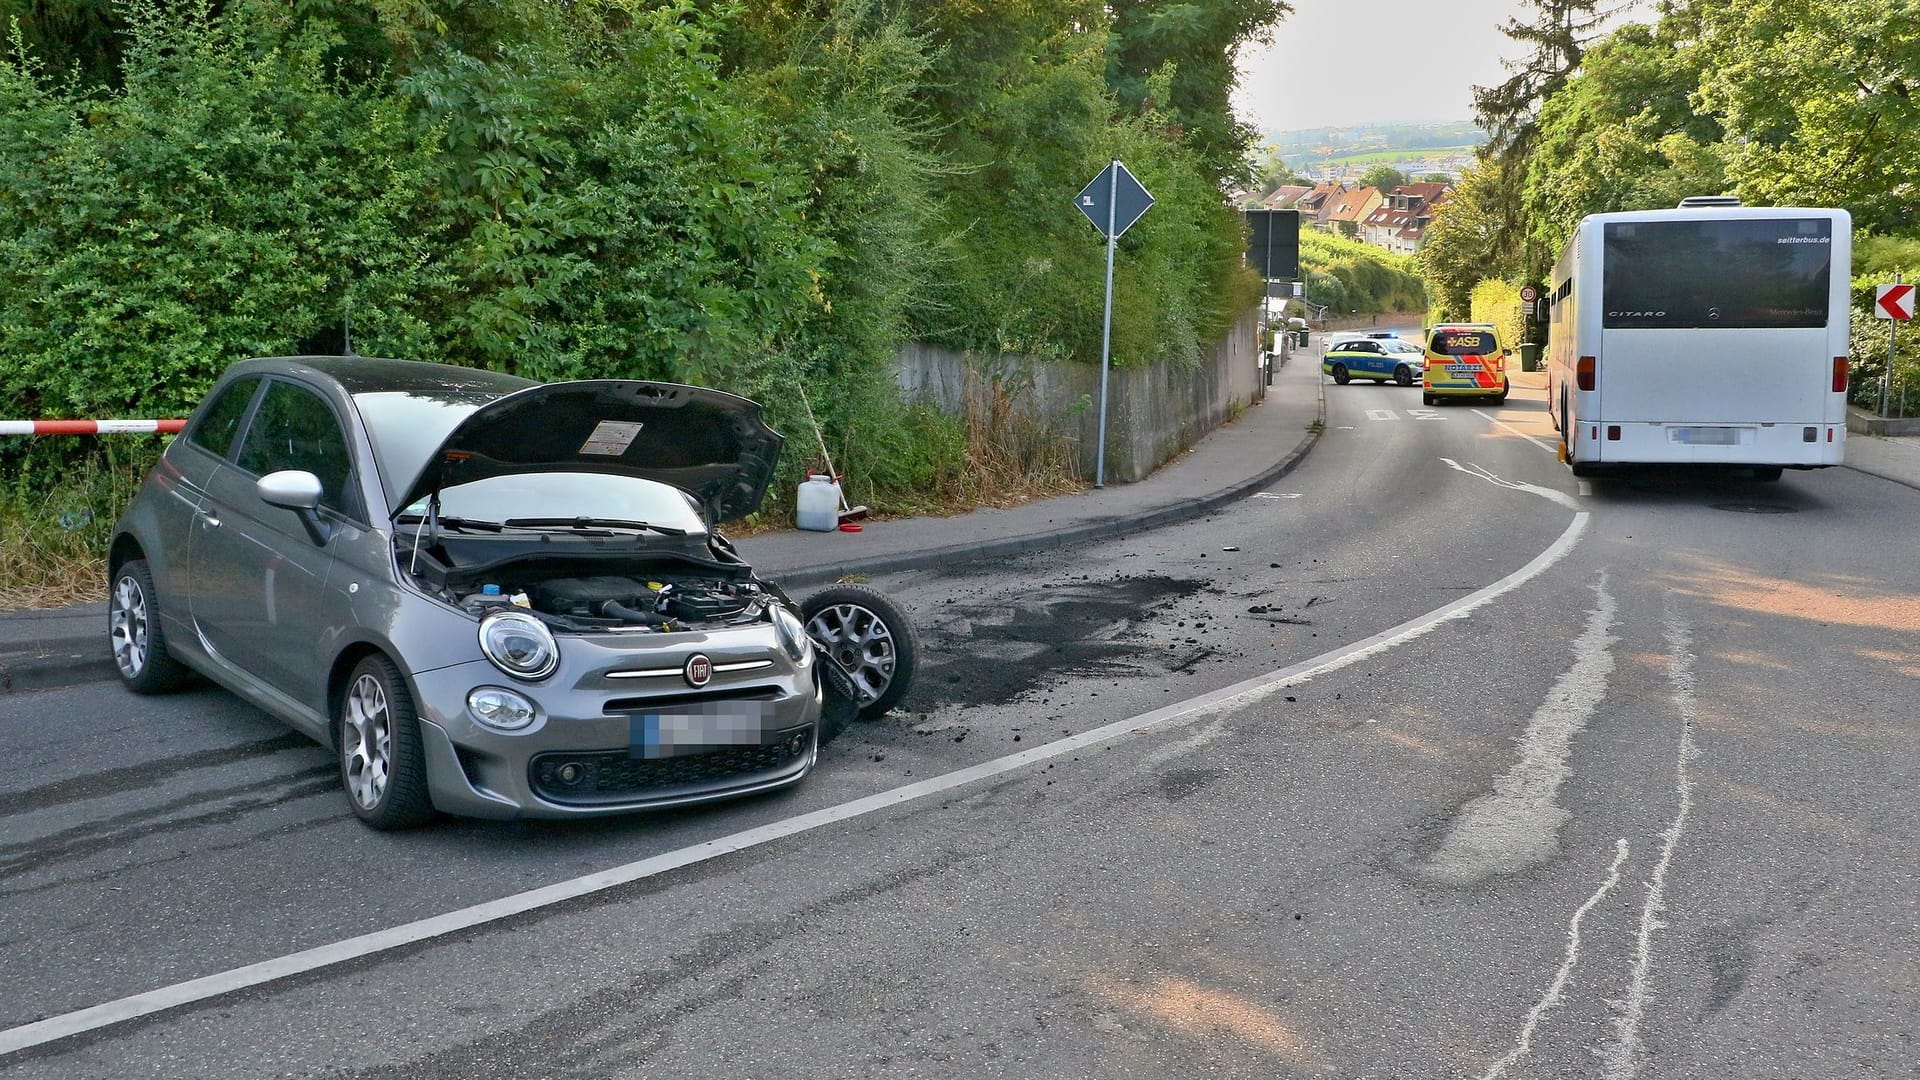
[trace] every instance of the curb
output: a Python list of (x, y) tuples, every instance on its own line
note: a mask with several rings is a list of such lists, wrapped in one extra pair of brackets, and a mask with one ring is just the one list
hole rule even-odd
[(789, 573), (767, 575), (782, 586), (808, 586), (832, 583), (852, 574), (878, 574), (930, 568), (955, 562), (1007, 556), (1094, 540), (1111, 539), (1200, 517), (1273, 482), (1296, 467), (1318, 440), (1325, 427), (1325, 388), (1321, 379), (1316, 419), (1305, 438), (1276, 465), (1256, 476), (1214, 494), (1135, 517), (1113, 518), (995, 541), (960, 544), (901, 555), (872, 557), (816, 566)]
[[(787, 573), (766, 574), (766, 578), (783, 587), (801, 588), (833, 583), (851, 575), (884, 574), (1013, 555), (1090, 541), (1116, 538), (1198, 518), (1267, 485), (1294, 469), (1318, 441), (1325, 427), (1325, 383), (1321, 380), (1316, 418), (1299, 444), (1276, 464), (1256, 476), (1209, 495), (1136, 516), (1103, 519), (1057, 529), (991, 541), (964, 543), (899, 555), (878, 556), (813, 566)], [(37, 655), (0, 657), (0, 694), (58, 688), (118, 678), (112, 658), (95, 652), (97, 638), (49, 642), (53, 650)]]

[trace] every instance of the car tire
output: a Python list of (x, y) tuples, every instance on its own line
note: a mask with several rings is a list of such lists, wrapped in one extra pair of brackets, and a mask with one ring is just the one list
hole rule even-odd
[(335, 709), (335, 743), (342, 781), (351, 809), (362, 822), (378, 830), (396, 830), (423, 826), (435, 817), (429, 794), (418, 718), (411, 690), (396, 665), (384, 655), (374, 654), (364, 658), (353, 668)]
[(1350, 381), (1350, 373), (1345, 365), (1336, 363), (1332, 368), (1331, 374), (1335, 382), (1340, 385), (1347, 385)]
[(1763, 467), (1752, 467), (1752, 474), (1754, 480), (1762, 482), (1776, 482), (1782, 479), (1784, 468), (1780, 466), (1765, 466)]
[(1503, 386), (1502, 390), (1493, 399), (1494, 404), (1503, 404), (1507, 401), (1510, 391), (1510, 387)]
[(109, 641), (118, 674), (124, 686), (135, 693), (146, 695), (166, 693), (178, 689), (189, 680), (190, 670), (169, 653), (160, 619), (156, 592), (150, 568), (145, 559), (132, 559), (120, 565), (111, 582), (108, 605)]
[(1423, 405), (1430, 407), (1435, 406), (1438, 400), (1435, 394), (1423, 392), (1422, 399)]
[(1393, 378), (1396, 384), (1403, 387), (1412, 386), (1412, 371), (1406, 364), (1398, 365), (1393, 374)]
[[(903, 611), (887, 596), (868, 586), (842, 583), (818, 591), (801, 602), (801, 617), (816, 647), (826, 654), (822, 661), (835, 664), (849, 677), (858, 700), (857, 717), (872, 720), (890, 710), (907, 693), (918, 665), (919, 645), (915, 629)], [(828, 694), (838, 693), (837, 680), (827, 679)], [(822, 742), (838, 731), (829, 733), (823, 723)]]

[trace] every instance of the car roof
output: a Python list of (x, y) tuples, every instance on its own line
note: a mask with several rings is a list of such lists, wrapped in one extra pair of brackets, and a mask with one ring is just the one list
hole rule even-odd
[(356, 395), (373, 392), (402, 393), (429, 398), (452, 397), (471, 400), (476, 394), (502, 396), (538, 384), (531, 380), (503, 373), (455, 365), (377, 357), (305, 355), (254, 359), (235, 365), (235, 371), (298, 373), (304, 370), (323, 375), (338, 383), (348, 394)]

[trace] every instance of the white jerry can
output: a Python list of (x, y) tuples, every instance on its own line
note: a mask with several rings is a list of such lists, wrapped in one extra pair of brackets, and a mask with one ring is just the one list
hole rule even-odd
[(814, 531), (833, 531), (838, 528), (841, 493), (840, 485), (829, 475), (812, 474), (798, 487), (796, 521), (797, 528)]

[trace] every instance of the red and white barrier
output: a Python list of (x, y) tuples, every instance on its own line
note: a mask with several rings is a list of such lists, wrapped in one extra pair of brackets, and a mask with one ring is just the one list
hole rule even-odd
[(0, 435), (80, 435), (134, 433), (177, 433), (185, 427), (186, 419), (108, 419), (104, 420), (0, 420)]

